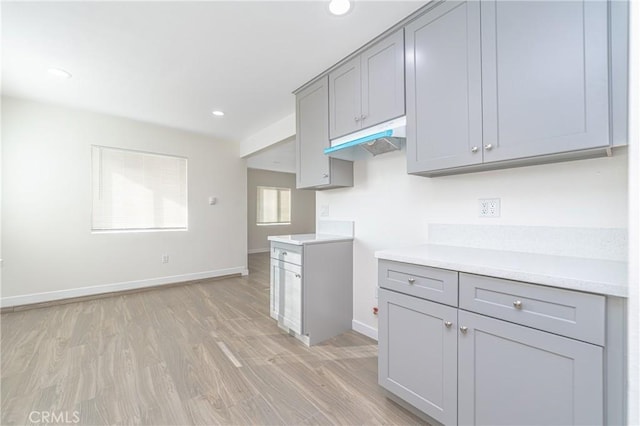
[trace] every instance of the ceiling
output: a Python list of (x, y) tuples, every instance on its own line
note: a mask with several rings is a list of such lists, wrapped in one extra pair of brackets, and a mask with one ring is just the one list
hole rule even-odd
[(295, 136), (279, 143), (272, 145), (265, 149), (247, 157), (247, 168), (269, 170), (279, 172), (292, 173), (296, 173), (295, 140)]
[[(221, 140), (240, 141), (294, 112), (294, 98), (291, 92), (427, 2), (425, 1), (356, 1), (351, 12), (339, 18), (329, 14), (326, 1), (278, 1), (155, 2), (32, 2), (28, 1), (2, 2), (2, 94), (72, 106), (206, 134)], [(74, 76), (70, 79), (62, 80), (46, 73), (52, 67), (64, 68)], [(225, 117), (213, 117), (212, 110), (224, 110)]]

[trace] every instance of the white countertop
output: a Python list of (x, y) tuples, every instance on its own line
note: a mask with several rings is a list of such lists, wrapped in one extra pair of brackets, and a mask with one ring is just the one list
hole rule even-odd
[(628, 297), (627, 272), (627, 262), (529, 253), (428, 244), (413, 247), (379, 251), (375, 252), (375, 258), (440, 268), (556, 287), (622, 297)]
[(269, 236), (267, 240), (271, 241), (289, 244), (299, 245), (328, 243), (332, 242), (353, 241), (353, 237), (348, 236), (325, 234), (296, 234), (292, 235)]

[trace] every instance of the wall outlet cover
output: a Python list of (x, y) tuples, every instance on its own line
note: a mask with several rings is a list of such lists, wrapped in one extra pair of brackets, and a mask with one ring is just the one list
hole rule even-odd
[(479, 213), (479, 217), (500, 217), (500, 198), (490, 198), (492, 199), (486, 198), (488, 199), (479, 199), (478, 201)]

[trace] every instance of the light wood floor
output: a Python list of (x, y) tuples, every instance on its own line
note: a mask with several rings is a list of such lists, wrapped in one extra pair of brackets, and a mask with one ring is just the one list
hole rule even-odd
[[(1, 424), (28, 424), (31, 411), (63, 413), (71, 420), (75, 410), (82, 424), (232, 424), (236, 425), (259, 424), (277, 425), (284, 424), (417, 424), (423, 422), (384, 397), (377, 383), (377, 343), (355, 332), (346, 333), (321, 345), (308, 348), (279, 329), (268, 315), (269, 293), (269, 264), (268, 253), (249, 256), (250, 276), (212, 281), (23, 311), (1, 314)], [(32, 415), (31, 420), (38, 419), (40, 414)]]

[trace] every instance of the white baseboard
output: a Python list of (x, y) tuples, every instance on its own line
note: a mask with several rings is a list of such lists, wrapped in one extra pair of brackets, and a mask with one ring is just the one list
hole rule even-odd
[(188, 281), (204, 279), (236, 274), (247, 275), (249, 270), (245, 267), (231, 268), (170, 276), (116, 283), (95, 286), (61, 290), (48, 292), (34, 293), (16, 296), (4, 297), (0, 297), (0, 307), (8, 307), (39, 303), (72, 298), (122, 291), (146, 288)]
[(378, 339), (378, 330), (361, 322), (354, 319), (352, 322), (352, 329), (357, 332), (373, 339), (377, 341)]
[(251, 249), (248, 250), (248, 254), (252, 254), (268, 252), (270, 251), (270, 248), (268, 246), (267, 248)]

